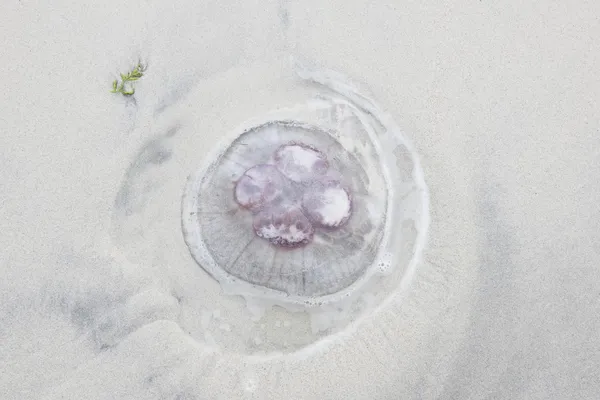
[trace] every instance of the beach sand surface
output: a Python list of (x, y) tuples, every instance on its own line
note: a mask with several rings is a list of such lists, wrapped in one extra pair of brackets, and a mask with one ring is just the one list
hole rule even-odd
[[(600, 399), (600, 1), (136, 1), (91, 3), (6, 0), (0, 5), (0, 399)], [(251, 349), (305, 328), (284, 320), (273, 321), (272, 338), (230, 328), (230, 317), (245, 307), (243, 299), (225, 295), (200, 268), (194, 268), (180, 233), (180, 195), (188, 177), (227, 132), (282, 104), (301, 100), (304, 93), (277, 84), (293, 78), (279, 75), (290, 56), (345, 74), (391, 115), (417, 151), (430, 194), (430, 225), (425, 249), (411, 279), (372, 311), (332, 335), (296, 345), (297, 352), (260, 358)], [(112, 81), (140, 60), (149, 64), (131, 99), (110, 92)], [(296, 315), (293, 323), (305, 324), (310, 339), (310, 322)], [(167, 188), (165, 197), (153, 195), (155, 187)]]

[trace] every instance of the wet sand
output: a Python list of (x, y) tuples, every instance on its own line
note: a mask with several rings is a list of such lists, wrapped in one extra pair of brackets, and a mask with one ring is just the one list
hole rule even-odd
[[(600, 4), (583, 1), (524, 5), (514, 0), (495, 5), (485, 1), (427, 2), (380, 5), (355, 0), (351, 2), (222, 2), (216, 5), (109, 2), (95, 8), (65, 1), (50, 5), (15, 0), (0, 6), (0, 56), (4, 90), (1, 98), (0, 247), (0, 391), (2, 398), (145, 399), (259, 398), (264, 399), (455, 399), (542, 399), (595, 398), (599, 396), (600, 334), (600, 248), (596, 242), (599, 230), (600, 118), (600, 44)], [(246, 307), (243, 299), (222, 294), (220, 286), (191, 264), (182, 237), (173, 234), (180, 223), (180, 196), (187, 175), (202, 162), (224, 134), (280, 104), (295, 104), (305, 93), (279, 86), (278, 68), (291, 54), (347, 75), (390, 114), (417, 150), (430, 194), (430, 223), (426, 247), (411, 279), (364, 316), (346, 324), (333, 335), (320, 335), (314, 345), (309, 318), (276, 310), (265, 319), (264, 336), (232, 328), (231, 317)], [(111, 82), (140, 59), (148, 63), (147, 74), (137, 82), (135, 97), (129, 99), (110, 93)], [(263, 357), (249, 350), (304, 330), (307, 341), (291, 344), (295, 351)], [(169, 206), (135, 211), (152, 202), (154, 187), (173, 188), (160, 200)], [(192, 146), (184, 146), (192, 127), (199, 127)], [(120, 212), (133, 216), (126, 225), (115, 224)], [(131, 182), (129, 195), (123, 193), (124, 182)]]

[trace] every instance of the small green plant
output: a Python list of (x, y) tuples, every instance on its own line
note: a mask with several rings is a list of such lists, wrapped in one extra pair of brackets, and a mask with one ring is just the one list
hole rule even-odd
[(121, 83), (117, 79), (113, 83), (113, 88), (112, 93), (120, 93), (126, 96), (130, 96), (134, 94), (135, 90), (132, 83), (142, 77), (147, 67), (140, 62), (138, 63), (129, 73), (125, 74), (120, 73), (121, 79)]

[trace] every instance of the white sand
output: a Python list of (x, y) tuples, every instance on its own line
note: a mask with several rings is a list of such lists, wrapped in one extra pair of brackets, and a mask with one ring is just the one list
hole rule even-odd
[[(361, 0), (213, 2), (103, 2), (93, 6), (71, 1), (42, 2), (7, 0), (0, 5), (0, 74), (2, 81), (0, 124), (0, 349), (0, 399), (484, 399), (591, 399), (600, 397), (600, 206), (600, 1), (533, 2), (477, 0), (392, 2), (386, 5)], [(431, 225), (427, 249), (411, 283), (377, 312), (333, 337), (324, 337), (322, 349), (261, 361), (235, 349), (264, 345), (309, 322), (282, 318), (265, 321), (265, 336), (244, 336), (229, 320), (241, 299), (224, 300), (219, 287), (196, 269), (185, 269), (181, 236), (163, 237), (179, 224), (179, 198), (185, 177), (226, 131), (288, 99), (283, 88), (272, 88), (281, 97), (269, 97), (270, 71), (261, 66), (279, 62), (292, 52), (358, 80), (390, 112), (418, 149), (431, 193)], [(136, 104), (109, 93), (111, 80), (141, 58), (149, 63), (148, 74), (137, 83)], [(158, 184), (173, 189), (166, 208), (151, 208), (137, 214)], [(178, 133), (189, 134), (191, 120), (198, 131), (191, 147), (175, 147)], [(114, 200), (119, 198), (133, 217), (120, 226)], [(169, 153), (174, 149), (187, 154), (185, 166)], [(137, 203), (119, 191), (128, 181)], [(135, 229), (142, 223), (151, 234), (144, 237)]]

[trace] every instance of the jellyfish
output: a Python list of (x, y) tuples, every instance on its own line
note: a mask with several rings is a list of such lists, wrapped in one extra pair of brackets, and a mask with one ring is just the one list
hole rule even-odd
[(288, 121), (274, 121), (257, 126), (242, 133), (213, 160), (208, 167), (192, 177), (187, 187), (184, 202), (184, 236), (193, 256), (200, 266), (221, 282), (240, 282), (286, 299), (313, 299), (342, 292), (356, 282), (375, 261), (385, 222), (386, 189), (383, 184), (374, 189), (377, 171), (366, 171), (357, 156), (343, 146), (332, 133), (319, 128)]

